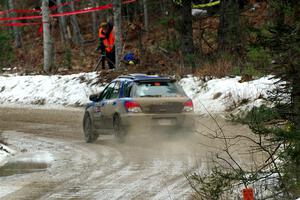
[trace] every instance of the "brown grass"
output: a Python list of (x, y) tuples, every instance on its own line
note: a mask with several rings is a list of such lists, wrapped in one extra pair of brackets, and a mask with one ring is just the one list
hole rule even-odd
[(227, 58), (220, 58), (213, 62), (207, 62), (205, 63), (196, 70), (196, 74), (201, 77), (210, 76), (212, 76), (220, 78), (226, 76), (231, 75), (232, 72), (234, 67), (233, 61)]

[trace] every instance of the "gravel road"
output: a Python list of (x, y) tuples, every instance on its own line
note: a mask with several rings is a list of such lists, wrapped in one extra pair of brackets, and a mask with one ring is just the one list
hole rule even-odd
[[(8, 162), (16, 165), (10, 169), (19, 169), (12, 172), (0, 172), (0, 199), (108, 199), (190, 199), (193, 192), (188, 184), (185, 175), (193, 171), (206, 170), (209, 165), (209, 159), (212, 153), (219, 152), (222, 142), (202, 136), (203, 134), (217, 128), (214, 120), (203, 117), (198, 117), (198, 129), (200, 133), (194, 133), (190, 134), (184, 133), (174, 136), (142, 132), (129, 136), (126, 142), (122, 144), (117, 143), (112, 136), (101, 136), (94, 144), (86, 144), (83, 139), (82, 124), (83, 108), (70, 109), (2, 108), (0, 110), (0, 133), (11, 146), (19, 152)], [(241, 134), (250, 134), (249, 129), (244, 126), (232, 124), (220, 119), (219, 122), (226, 134), (230, 135)], [(242, 155), (240, 148), (236, 154)], [(25, 171), (31, 167), (36, 169)]]

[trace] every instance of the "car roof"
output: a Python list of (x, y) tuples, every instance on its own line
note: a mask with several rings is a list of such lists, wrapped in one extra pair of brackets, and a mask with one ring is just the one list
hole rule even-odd
[(116, 79), (114, 80), (125, 80), (138, 82), (149, 81), (169, 81), (167, 82), (174, 80), (167, 76), (152, 75), (142, 74), (129, 74), (127, 75), (122, 75), (120, 76)]

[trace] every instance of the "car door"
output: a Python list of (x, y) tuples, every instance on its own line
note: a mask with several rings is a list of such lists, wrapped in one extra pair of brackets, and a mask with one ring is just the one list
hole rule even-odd
[(105, 117), (105, 127), (108, 129), (112, 129), (113, 127), (113, 117), (115, 113), (118, 108), (118, 102), (120, 94), (120, 88), (121, 85), (119, 81), (116, 81), (113, 89), (111, 94), (108, 99), (106, 99), (105, 105), (102, 107), (103, 117)]
[(107, 86), (107, 91), (105, 95), (103, 97), (100, 104), (101, 106), (101, 115), (102, 127), (106, 129), (111, 129), (112, 127), (112, 114), (113, 112), (112, 107), (113, 101), (112, 103), (112, 98), (115, 98), (114, 89), (115, 91), (115, 86), (117, 82), (113, 82)]
[(114, 88), (115, 82), (111, 83), (101, 92), (100, 98), (99, 96), (99, 101), (95, 102), (94, 106), (93, 107), (93, 113), (94, 125), (97, 129), (101, 129), (105, 128), (105, 118), (103, 118), (103, 107), (105, 104), (107, 97), (109, 97), (111, 92), (112, 92), (112, 88)]

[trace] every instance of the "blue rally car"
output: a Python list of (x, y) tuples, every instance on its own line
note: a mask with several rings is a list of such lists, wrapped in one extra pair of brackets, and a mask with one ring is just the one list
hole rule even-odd
[(85, 139), (88, 143), (94, 142), (98, 138), (99, 134), (114, 134), (120, 140), (124, 139), (124, 136), (131, 130), (150, 130), (154, 128), (165, 128), (176, 131), (179, 130), (183, 132), (192, 130), (194, 126), (194, 112), (192, 100), (188, 98), (181, 87), (172, 78), (163, 76), (139, 74), (129, 74), (131, 75), (120, 76), (109, 83), (101, 93), (92, 95), (89, 97), (92, 102), (86, 106), (83, 121), (83, 127)]

